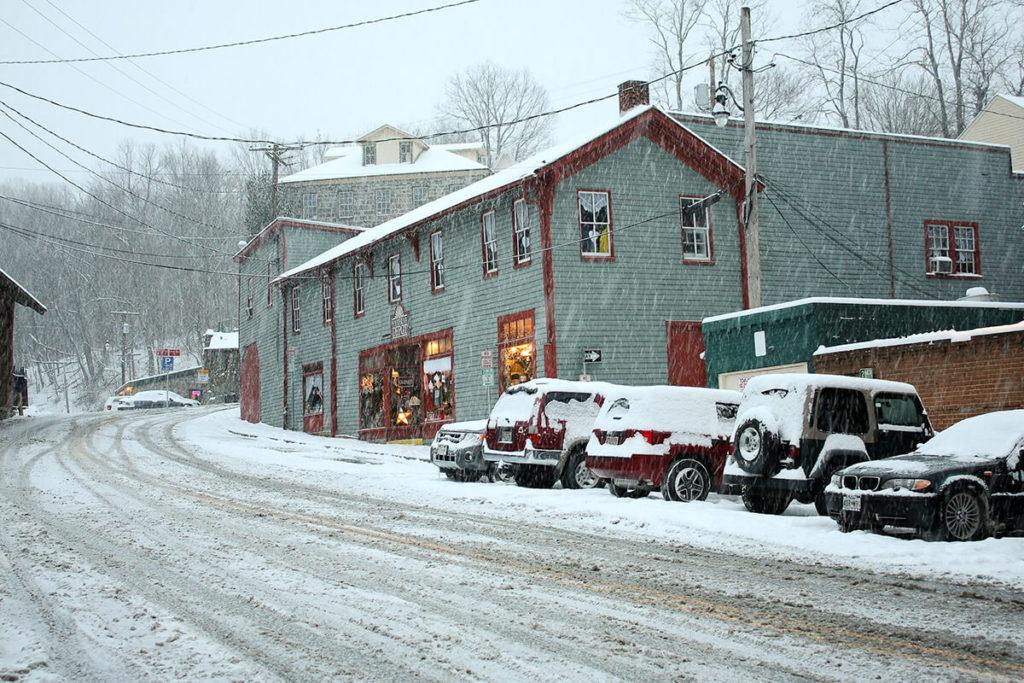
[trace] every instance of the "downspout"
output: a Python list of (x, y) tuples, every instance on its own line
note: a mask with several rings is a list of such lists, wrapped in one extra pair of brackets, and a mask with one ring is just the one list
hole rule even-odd
[(330, 381), (331, 413), (330, 436), (337, 436), (338, 421), (337, 412), (338, 408), (337, 389), (337, 352), (336, 337), (337, 301), (334, 275), (336, 268), (332, 265), (330, 273), (331, 301), (331, 358)]
[(882, 144), (886, 201), (887, 222), (888, 232), (888, 240), (890, 267), (890, 297), (896, 299), (895, 288), (894, 244), (893, 223), (891, 201), (891, 194), (889, 168), (888, 146), (887, 141), (883, 140)]
[(282, 374), (283, 380), (283, 398), (282, 429), (288, 429), (288, 338), (288, 289), (282, 281), (280, 288), (282, 295), (282, 304), (281, 308), (282, 312), (283, 348), (283, 370)]
[(554, 287), (554, 273), (551, 228), (555, 190), (551, 174), (546, 174), (538, 177), (538, 186), (537, 193), (540, 218), (545, 319), (546, 327), (546, 337), (544, 349), (544, 376), (554, 378), (558, 378), (556, 323)]

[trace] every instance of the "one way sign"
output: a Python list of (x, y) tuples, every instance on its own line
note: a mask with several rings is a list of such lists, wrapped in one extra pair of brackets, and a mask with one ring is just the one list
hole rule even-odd
[(602, 359), (602, 354), (601, 350), (597, 349), (589, 349), (583, 351), (583, 359), (585, 363), (600, 363)]

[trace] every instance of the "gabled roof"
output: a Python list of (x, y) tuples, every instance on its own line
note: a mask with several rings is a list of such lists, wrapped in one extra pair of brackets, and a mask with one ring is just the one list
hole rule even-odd
[(695, 169), (739, 202), (743, 196), (742, 180), (744, 169), (656, 106), (639, 107), (616, 119), (613, 123), (559, 145), (554, 146), (510, 167), (368, 230), (296, 267), (282, 273), (279, 280), (319, 267), (422, 224), (487, 199), (542, 173), (550, 175), (551, 181), (557, 183), (640, 137), (647, 137), (677, 156), (699, 163)]
[(331, 153), (336, 157), (322, 164), (303, 170), (280, 179), (279, 184), (287, 184), (314, 181), (394, 175), (433, 173), (446, 173), (466, 171), (489, 171), (486, 166), (440, 146), (432, 146), (423, 151), (413, 163), (396, 163), (363, 165), (362, 151), (360, 146), (350, 146), (330, 149)]
[(238, 262), (247, 257), (261, 244), (285, 227), (294, 227), (316, 229), (324, 231), (355, 234), (364, 231), (365, 228), (350, 225), (305, 219), (285, 217), (278, 217), (269, 223), (256, 235), (249, 240), (233, 257), (234, 262)]
[(401, 139), (416, 140), (427, 146), (422, 140), (388, 124), (385, 124), (357, 139), (357, 142), (367, 142), (372, 140), (389, 139)]
[(45, 313), (48, 309), (44, 305), (16, 281), (0, 267), (0, 290), (5, 290), (11, 293), (16, 303), (31, 308), (41, 314)]

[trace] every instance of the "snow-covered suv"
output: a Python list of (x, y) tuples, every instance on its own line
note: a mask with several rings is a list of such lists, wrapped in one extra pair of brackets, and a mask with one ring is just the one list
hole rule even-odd
[(851, 464), (909, 452), (934, 434), (914, 386), (907, 383), (820, 374), (773, 374), (751, 378), (744, 389), (737, 417), (733, 449), (723, 477), (723, 484), (742, 486), (743, 502), (749, 511), (780, 515), (793, 499), (806, 503), (813, 502), (820, 515), (828, 514), (824, 491), (834, 473)]
[(560, 479), (564, 488), (591, 488), (600, 482), (586, 467), (586, 445), (591, 433), (595, 417), (609, 392), (615, 385), (599, 382), (580, 382), (548, 378), (540, 378), (510, 387), (499, 397), (488, 419), (484, 447), (484, 456), (487, 461), (519, 464), (515, 477), (517, 485), (534, 488), (549, 488)]

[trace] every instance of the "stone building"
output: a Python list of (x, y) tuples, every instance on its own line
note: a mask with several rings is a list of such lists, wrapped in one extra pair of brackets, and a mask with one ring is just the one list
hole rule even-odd
[(356, 144), (331, 148), (326, 152), (324, 163), (282, 178), (278, 184), (280, 215), (369, 227), (379, 224), (487, 176), (490, 172), (482, 162), (483, 143), (430, 144), (386, 124), (359, 139)]

